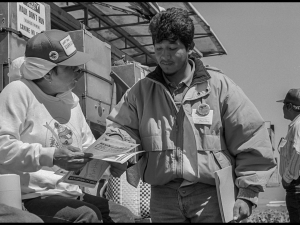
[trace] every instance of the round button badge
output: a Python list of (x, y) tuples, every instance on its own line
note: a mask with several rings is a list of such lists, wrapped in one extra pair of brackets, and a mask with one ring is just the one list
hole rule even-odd
[(49, 58), (54, 61), (58, 59), (59, 57), (59, 56), (58, 52), (54, 51), (51, 51), (49, 54)]
[(209, 114), (210, 110), (210, 106), (208, 104), (204, 103), (203, 103), (199, 105), (197, 109), (197, 113), (202, 116), (205, 116)]

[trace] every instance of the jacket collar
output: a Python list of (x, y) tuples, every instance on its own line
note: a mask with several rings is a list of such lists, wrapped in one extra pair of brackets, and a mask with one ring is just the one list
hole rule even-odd
[[(211, 77), (205, 68), (202, 61), (198, 58), (190, 57), (189, 59), (194, 61), (195, 65), (195, 70), (192, 81), (191, 86), (197, 83), (202, 83), (210, 79)], [(162, 74), (162, 70), (159, 65), (158, 65), (155, 70), (147, 75), (146, 77), (152, 79), (161, 83), (166, 87), (167, 87), (167, 85), (164, 79)]]
[(288, 126), (290, 129), (296, 122), (296, 121), (300, 120), (300, 114), (296, 116), (293, 120)]

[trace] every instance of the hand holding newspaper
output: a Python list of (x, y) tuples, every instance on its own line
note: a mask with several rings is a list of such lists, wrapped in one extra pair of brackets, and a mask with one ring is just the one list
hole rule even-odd
[(142, 152), (143, 151), (135, 152), (134, 149), (140, 144), (136, 144), (130, 143), (113, 138), (110, 137), (106, 135), (103, 135), (93, 143), (85, 152), (88, 153), (92, 153), (93, 157), (91, 158), (100, 159), (106, 161), (110, 161), (119, 163), (123, 163), (133, 156)]
[(85, 152), (93, 154), (93, 159), (84, 166), (81, 170), (77, 171), (68, 171), (60, 169), (55, 173), (58, 174), (64, 175), (61, 181), (65, 182), (75, 184), (86, 187), (94, 188), (103, 175), (109, 175), (109, 168), (110, 164), (107, 162), (115, 162), (123, 164), (129, 159), (135, 155), (145, 151), (135, 152), (135, 149), (139, 144), (130, 143), (112, 138), (104, 134), (93, 143), (90, 147), (85, 150)]

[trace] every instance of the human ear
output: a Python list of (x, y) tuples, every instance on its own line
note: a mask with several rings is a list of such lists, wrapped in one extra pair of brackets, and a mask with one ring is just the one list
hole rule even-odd
[(288, 111), (290, 111), (292, 108), (292, 104), (290, 103), (286, 105)]
[(188, 47), (188, 51), (190, 55), (191, 54), (194, 48), (195, 44), (193, 41)]
[(44, 77), (44, 79), (50, 83), (51, 83), (52, 79), (51, 71), (49, 71)]

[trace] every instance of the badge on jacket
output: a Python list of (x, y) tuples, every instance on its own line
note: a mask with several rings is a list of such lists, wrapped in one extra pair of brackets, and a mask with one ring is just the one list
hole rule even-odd
[(197, 109), (192, 109), (192, 117), (194, 124), (201, 124), (212, 125), (213, 114), (213, 110), (210, 110), (210, 109), (209, 105), (205, 104), (208, 106), (204, 106), (204, 104), (201, 104)]
[(201, 103), (198, 107), (196, 112), (201, 116), (205, 116), (209, 114), (210, 110), (210, 106), (209, 105), (205, 103)]

